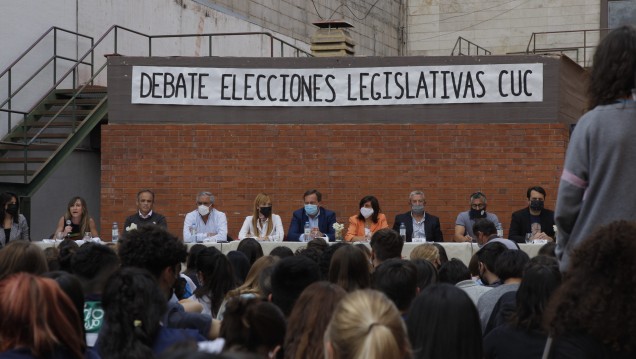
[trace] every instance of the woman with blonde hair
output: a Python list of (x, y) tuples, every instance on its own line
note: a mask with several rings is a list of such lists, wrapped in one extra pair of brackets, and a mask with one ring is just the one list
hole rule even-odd
[(422, 259), (427, 260), (433, 264), (437, 270), (441, 265), (440, 254), (438, 248), (433, 244), (427, 243), (416, 246), (411, 252), (410, 255), (410, 260)]
[(372, 290), (358, 290), (347, 295), (340, 303), (334, 312), (324, 336), (325, 348), (325, 358), (330, 359), (401, 358), (410, 358), (410, 346), (405, 326), (398, 310), (392, 302), (382, 293)]
[(235, 297), (248, 298), (262, 297), (263, 295), (260, 285), (259, 278), (261, 273), (267, 268), (272, 266), (278, 262), (279, 258), (272, 256), (263, 256), (254, 262), (254, 263), (250, 269), (243, 284), (236, 288), (228, 291), (218, 313), (217, 319), (222, 320), (224, 315), (225, 309), (228, 301)]
[(254, 202), (253, 215), (246, 217), (238, 236), (239, 241), (245, 238), (254, 238), (261, 241), (274, 241), (279, 242), (283, 240), (284, 236), (284, 232), (281, 219), (279, 215), (273, 214), (272, 209), (272, 202), (270, 196), (265, 193), (259, 193), (256, 197)]
[(90, 217), (86, 203), (86, 202), (82, 197), (76, 196), (69, 201), (66, 212), (59, 220), (55, 233), (62, 233), (63, 236), (75, 240), (82, 239), (85, 233), (90, 233), (91, 237), (99, 237), (96, 224), (92, 217)]

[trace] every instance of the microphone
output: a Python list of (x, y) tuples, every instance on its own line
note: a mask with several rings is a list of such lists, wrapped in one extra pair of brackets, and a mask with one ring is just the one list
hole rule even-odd
[[(66, 221), (66, 226), (71, 226), (71, 221), (72, 220), (68, 219)], [(70, 237), (70, 233), (69, 231), (66, 235), (67, 239), (68, 238)]]

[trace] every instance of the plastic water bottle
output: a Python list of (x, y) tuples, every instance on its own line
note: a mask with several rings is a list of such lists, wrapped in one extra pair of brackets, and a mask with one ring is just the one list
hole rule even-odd
[(399, 230), (400, 237), (405, 241), (406, 241), (406, 227), (404, 223), (400, 223)]
[(311, 230), (311, 228), (309, 223), (307, 220), (304, 225), (304, 240), (305, 242), (309, 241)]
[(497, 235), (499, 238), (503, 238), (503, 228), (501, 223), (497, 223), (496, 226), (497, 231)]
[(118, 227), (118, 223), (116, 222), (114, 222), (112, 228), (112, 242), (114, 243), (118, 242), (119, 234)]
[(197, 228), (195, 224), (192, 224), (189, 229), (190, 235), (188, 239), (187, 240), (188, 243), (191, 243), (196, 242)]

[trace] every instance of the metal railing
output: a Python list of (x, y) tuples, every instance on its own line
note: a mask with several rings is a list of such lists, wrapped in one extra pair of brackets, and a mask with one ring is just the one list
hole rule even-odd
[(488, 50), (460, 36), (457, 40), (455, 44), (451, 53), (451, 56), (472, 56), (487, 55), (491, 55), (491, 51)]
[(611, 29), (605, 28), (601, 29), (589, 29), (542, 32), (533, 32), (528, 43), (526, 51), (527, 54), (548, 53), (556, 52), (567, 55), (572, 54), (571, 58), (576, 62), (583, 67), (590, 67), (592, 64), (593, 50), (600, 39), (606, 35)]

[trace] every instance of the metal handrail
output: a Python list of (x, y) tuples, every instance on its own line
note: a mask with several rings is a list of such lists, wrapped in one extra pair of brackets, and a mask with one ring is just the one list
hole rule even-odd
[[(569, 51), (577, 51), (577, 63), (578, 61), (578, 54), (581, 49), (583, 50), (583, 66), (587, 65), (587, 49), (591, 49), (596, 47), (596, 45), (588, 45), (587, 43), (588, 33), (595, 32), (601, 33), (604, 31), (609, 31), (612, 29), (606, 28), (599, 29), (588, 29), (570, 30), (558, 31), (536, 32), (532, 33), (526, 49), (526, 54), (535, 54), (539, 52), (542, 53), (554, 51), (558, 52)], [(537, 37), (541, 35), (550, 35), (567, 34), (570, 33), (582, 33), (583, 37), (583, 46), (561, 46), (555, 47), (537, 48), (536, 41), (537, 43)]]
[[(456, 56), (455, 54), (455, 50), (459, 47), (458, 51), (457, 56), (466, 55), (471, 56), (471, 47), (476, 48), (477, 53), (472, 56), (478, 56), (480, 51), (480, 49), (483, 53), (483, 55), (491, 55), (491, 51), (488, 50), (460, 36), (457, 40), (455, 44), (451, 53), (451, 56)], [(464, 54), (462, 51), (462, 42), (466, 42), (467, 44), (468, 54)]]

